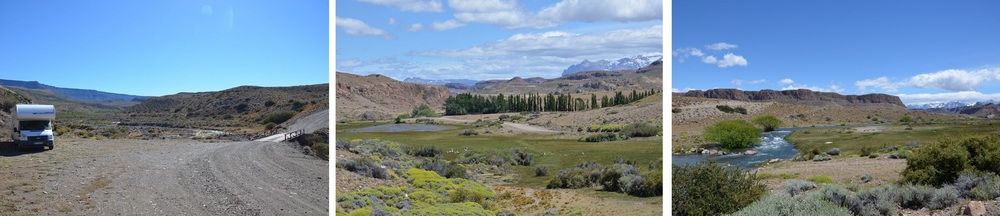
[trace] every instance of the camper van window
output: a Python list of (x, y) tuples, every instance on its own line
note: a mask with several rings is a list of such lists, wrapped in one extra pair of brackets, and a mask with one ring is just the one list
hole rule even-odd
[(21, 129), (22, 130), (46, 130), (51, 129), (50, 126), (49, 121), (23, 121), (20, 123)]

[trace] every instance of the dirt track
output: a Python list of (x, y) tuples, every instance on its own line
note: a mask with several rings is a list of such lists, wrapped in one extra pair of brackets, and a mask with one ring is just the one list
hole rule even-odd
[(65, 138), (57, 140), (56, 150), (47, 151), (18, 150), (7, 144), (0, 145), (0, 165), (4, 169), (0, 176), (0, 188), (10, 191), (0, 195), (0, 215), (267, 215), (329, 215), (328, 162), (305, 154), (297, 144), (258, 141), (207, 143), (191, 140), (101, 140)]

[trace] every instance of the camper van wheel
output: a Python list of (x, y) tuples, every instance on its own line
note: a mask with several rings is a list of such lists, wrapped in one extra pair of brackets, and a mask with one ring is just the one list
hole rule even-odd
[(48, 146), (49, 150), (54, 150), (54, 145), (50, 145)]

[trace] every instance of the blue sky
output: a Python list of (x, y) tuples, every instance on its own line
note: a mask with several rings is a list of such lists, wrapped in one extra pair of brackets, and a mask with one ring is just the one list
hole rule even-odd
[(151, 1), (103, 0), (96, 1), (0, 1), (0, 79), (35, 81), (60, 87), (78, 88), (147, 96), (158, 96), (183, 92), (216, 91), (244, 85), (269, 86), (286, 86), (325, 83), (329, 82), (329, 9), (326, 1)]
[(847, 94), (885, 93), (899, 96), (906, 104), (959, 101), (1000, 100), (1000, 17), (998, 1), (963, 1), (959, 4), (944, 4), (934, 1), (701, 1), (673, 1), (672, 57), (673, 91), (685, 91), (691, 89), (736, 88), (746, 90), (803, 88)]
[(460, 1), (438, 0), (341, 0), (336, 2), (336, 70), (362, 75), (381, 74), (400, 80), (410, 77), (433, 79), (509, 79), (516, 76), (555, 78), (565, 69), (584, 60), (617, 59), (639, 55), (662, 54), (663, 36), (663, 3), (659, 0), (632, 0), (626, 1), (576, 0), (548, 1), (526, 0), (517, 1), (505, 0)]

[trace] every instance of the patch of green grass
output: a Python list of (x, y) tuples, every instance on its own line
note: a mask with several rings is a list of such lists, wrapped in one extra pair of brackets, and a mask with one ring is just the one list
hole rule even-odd
[(861, 155), (862, 148), (882, 149), (891, 146), (906, 147), (908, 143), (916, 141), (923, 144), (934, 143), (946, 138), (958, 138), (973, 135), (985, 135), (1000, 130), (1000, 124), (977, 121), (976, 122), (937, 124), (928, 124), (914, 125), (912, 130), (906, 130), (906, 125), (880, 125), (884, 130), (880, 132), (859, 132), (852, 128), (828, 129), (805, 129), (796, 131), (789, 135), (785, 139), (795, 144), (795, 148), (800, 151), (808, 151), (814, 149), (824, 152), (832, 148), (840, 148), (842, 155)]
[(391, 124), (391, 122), (373, 123), (365, 123), (337, 124), (337, 138), (342, 140), (365, 139), (377, 139), (393, 141), (405, 144), (409, 146), (431, 146), (440, 148), (443, 152), (442, 157), (447, 160), (455, 160), (467, 147), (469, 151), (509, 150), (515, 148), (521, 148), (533, 154), (533, 161), (531, 166), (515, 166), (510, 169), (519, 176), (514, 185), (537, 188), (545, 188), (552, 176), (535, 176), (536, 166), (546, 166), (551, 171), (573, 167), (579, 162), (589, 160), (604, 164), (612, 164), (616, 157), (627, 158), (644, 166), (651, 161), (658, 161), (663, 157), (662, 150), (662, 139), (639, 139), (623, 141), (592, 143), (580, 142), (570, 137), (561, 137), (548, 134), (485, 134), (477, 136), (462, 136), (456, 135), (461, 131), (473, 127), (469, 125), (455, 125), (454, 129), (431, 132), (373, 132), (355, 133), (348, 130), (383, 124)]
[(757, 176), (760, 179), (768, 179), (772, 178), (783, 179), (791, 179), (798, 178), (798, 175), (794, 174), (784, 173), (780, 173), (776, 174), (772, 173), (758, 173)]

